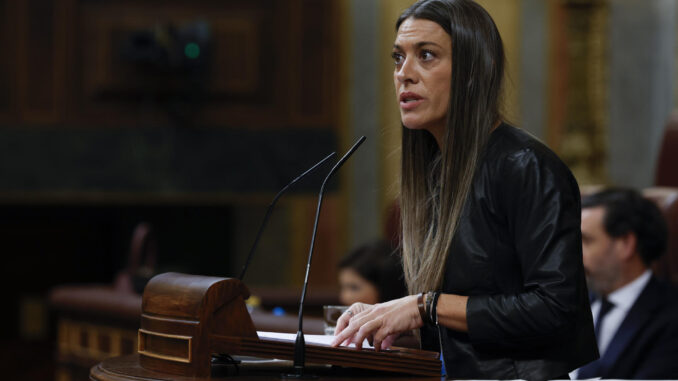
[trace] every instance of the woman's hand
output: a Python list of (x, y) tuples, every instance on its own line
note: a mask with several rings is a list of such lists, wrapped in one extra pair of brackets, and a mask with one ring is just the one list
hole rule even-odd
[(397, 337), (403, 332), (421, 327), (423, 323), (419, 314), (416, 295), (411, 295), (384, 303), (370, 305), (359, 303), (354, 304), (338, 319), (332, 346), (355, 343), (356, 347), (361, 350), (364, 338), (371, 340), (376, 351), (390, 347)]
[[(351, 305), (340, 317), (337, 321), (335, 329), (335, 342), (337, 336), (349, 325), (349, 321), (355, 316), (365, 311), (373, 309), (376, 305), (367, 304), (358, 302)], [(337, 344), (333, 344), (333, 346), (337, 346)]]

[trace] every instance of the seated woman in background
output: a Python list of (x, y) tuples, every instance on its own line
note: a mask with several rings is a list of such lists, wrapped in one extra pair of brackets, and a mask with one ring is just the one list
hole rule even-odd
[(340, 302), (344, 305), (350, 305), (357, 302), (372, 304), (399, 298), (407, 294), (400, 257), (393, 247), (386, 240), (380, 240), (359, 247), (353, 250), (340, 261), (339, 268)]

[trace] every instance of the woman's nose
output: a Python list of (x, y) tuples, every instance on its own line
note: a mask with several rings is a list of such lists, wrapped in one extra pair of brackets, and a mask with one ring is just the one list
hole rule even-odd
[(402, 64), (396, 71), (396, 77), (398, 81), (403, 83), (406, 82), (416, 82), (416, 68), (414, 67), (414, 63), (410, 58), (406, 58)]

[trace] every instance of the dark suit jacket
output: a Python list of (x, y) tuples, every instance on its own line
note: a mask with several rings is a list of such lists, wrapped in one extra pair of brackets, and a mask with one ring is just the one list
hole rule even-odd
[(600, 377), (605, 378), (628, 379), (678, 379), (678, 301), (674, 288), (652, 277), (628, 313), (600, 360)]
[[(546, 147), (521, 130), (503, 124), (492, 132), (480, 162), (446, 262), (443, 292), (469, 296), (467, 307), (468, 334), (442, 328), (440, 334), (444, 361), (449, 376), (453, 378), (546, 380), (558, 377), (598, 357), (582, 261), (579, 188), (568, 168)], [(439, 350), (438, 333), (425, 327), (422, 331), (422, 344), (426, 349)]]

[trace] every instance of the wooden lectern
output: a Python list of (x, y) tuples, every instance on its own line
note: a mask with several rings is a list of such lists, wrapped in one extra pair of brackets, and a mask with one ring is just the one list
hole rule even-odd
[[(249, 296), (249, 289), (237, 279), (212, 277), (172, 273), (165, 273), (153, 277), (144, 290), (142, 306), (141, 325), (138, 334), (139, 367), (152, 371), (182, 377), (210, 377), (212, 354), (240, 355), (289, 360), (293, 359), (294, 342), (275, 339), (259, 339), (244, 302)], [(415, 375), (440, 377), (441, 364), (437, 352), (398, 348), (377, 352), (371, 349), (358, 350), (354, 348), (306, 344), (306, 362), (405, 373)]]

